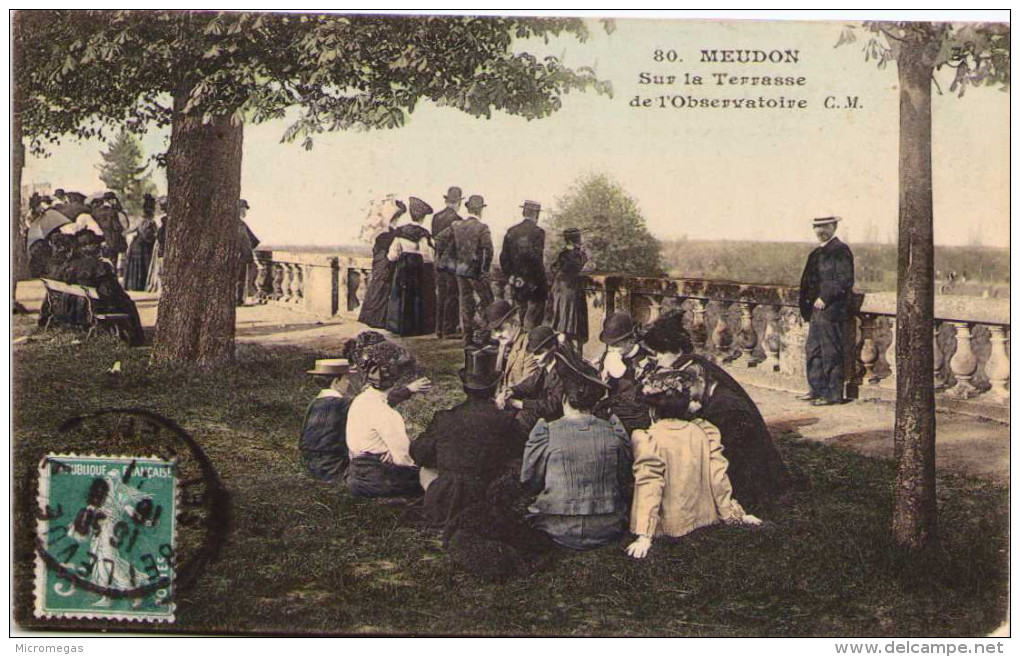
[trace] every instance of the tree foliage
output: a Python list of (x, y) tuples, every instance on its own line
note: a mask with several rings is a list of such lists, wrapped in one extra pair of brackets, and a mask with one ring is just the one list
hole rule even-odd
[(599, 80), (591, 68), (568, 69), (557, 57), (538, 58), (514, 49), (518, 40), (567, 34), (583, 41), (590, 35), (582, 19), (449, 16), (410, 17), (177, 11), (23, 11), (25, 67), (15, 73), (27, 94), (24, 123), (35, 153), (68, 134), (81, 138), (104, 137), (111, 127), (139, 132), (152, 125), (168, 126), (173, 112), (168, 97), (187, 93), (186, 114), (198, 113), (207, 122), (215, 116), (229, 115), (234, 122), (259, 122), (283, 118), (288, 107), (299, 107), (297, 118), (283, 134), (284, 141), (300, 140), (310, 148), (314, 134), (334, 130), (400, 127), (422, 99), (487, 118), (495, 109), (535, 120), (560, 109), (562, 93), (590, 89), (611, 94), (610, 83)]
[(582, 230), (583, 243), (599, 272), (617, 272), (649, 276), (663, 275), (661, 243), (649, 233), (636, 200), (625, 192), (621, 186), (604, 173), (588, 174), (578, 180), (565, 196), (557, 200), (556, 209), (551, 212), (549, 222), (550, 235), (547, 256), (553, 261), (564, 244), (562, 232), (570, 227)]
[(155, 194), (156, 187), (151, 178), (138, 139), (124, 130), (111, 142), (107, 150), (101, 154), (103, 162), (96, 166), (100, 173), (100, 178), (109, 190), (115, 191), (130, 216), (141, 216), (145, 193)]
[(836, 46), (857, 42), (857, 29), (862, 29), (868, 37), (863, 48), (865, 61), (875, 61), (879, 68), (885, 68), (889, 62), (898, 60), (903, 47), (908, 44), (923, 44), (925, 61), (937, 71), (947, 67), (956, 70), (949, 90), (962, 97), (967, 87), (994, 86), (1008, 92), (1010, 84), (1010, 25), (1006, 23), (960, 23), (892, 22), (864, 22), (862, 28), (852, 25), (845, 26)]

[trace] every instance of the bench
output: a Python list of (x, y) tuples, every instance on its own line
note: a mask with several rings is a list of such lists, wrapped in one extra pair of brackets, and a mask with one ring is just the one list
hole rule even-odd
[[(100, 297), (96, 288), (75, 284), (71, 284), (41, 277), (50, 311), (43, 328), (48, 328), (55, 319), (59, 323), (88, 329), (87, 337), (91, 337), (97, 330), (102, 329), (120, 338), (126, 337), (125, 325), (130, 325), (130, 317), (127, 313), (103, 311), (100, 307)], [(69, 315), (66, 311), (68, 299), (75, 299), (85, 309), (84, 318), (80, 313), (74, 312)]]

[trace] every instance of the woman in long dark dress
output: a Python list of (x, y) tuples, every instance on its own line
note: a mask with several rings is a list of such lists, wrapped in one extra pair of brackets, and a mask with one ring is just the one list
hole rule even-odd
[(157, 228), (154, 217), (155, 209), (155, 198), (147, 194), (143, 206), (143, 218), (127, 251), (127, 261), (125, 273), (125, 289), (135, 291), (144, 291), (147, 287), (149, 268), (156, 240)]
[(552, 314), (551, 325), (554, 330), (563, 334), (577, 346), (578, 350), (588, 339), (588, 316), (585, 292), (581, 283), (581, 275), (588, 261), (588, 256), (581, 248), (581, 231), (573, 227), (563, 232), (566, 245), (550, 268), (554, 276), (552, 295)]
[(390, 227), (376, 237), (372, 251), (373, 258), (372, 271), (358, 321), (374, 328), (386, 328), (392, 276), (396, 265), (387, 258), (390, 246), (395, 237), (394, 228), (394, 223), (406, 210), (406, 206), (400, 201), (396, 201), (397, 210), (390, 220)]
[(412, 197), (409, 202), (411, 221), (396, 228), (387, 256), (390, 262), (395, 263), (387, 315), (387, 329), (397, 335), (410, 336), (429, 334), (434, 331), (434, 292), (435, 288), (434, 251), (431, 234), (421, 225), (425, 217), (432, 212), (432, 208), (422, 200)]

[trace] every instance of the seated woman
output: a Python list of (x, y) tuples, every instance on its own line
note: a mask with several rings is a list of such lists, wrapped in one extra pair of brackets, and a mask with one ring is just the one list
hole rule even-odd
[(347, 443), (351, 461), (347, 477), (347, 484), (353, 494), (360, 497), (391, 497), (421, 495), (423, 491), (419, 482), (419, 469), (414, 464), (409, 452), (410, 443), (403, 418), (388, 403), (387, 394), (400, 374), (401, 365), (404, 355), (398, 346), (388, 342), (380, 342), (366, 349), (359, 364), (368, 385), (352, 402), (348, 412), (347, 431)]
[(626, 491), (631, 475), (630, 441), (621, 423), (614, 416), (608, 421), (594, 417), (590, 411), (606, 391), (593, 367), (582, 362), (563, 369), (562, 418), (551, 422), (539, 420), (532, 431), (526, 446), (520, 479), (538, 496), (529, 509), (533, 526), (545, 532), (558, 544), (578, 550), (600, 547), (618, 539), (626, 529), (627, 510)]
[(679, 537), (719, 521), (734, 524), (761, 524), (759, 519), (747, 513), (733, 496), (719, 431), (705, 419), (691, 419), (689, 389), (695, 385), (696, 373), (687, 369), (655, 372), (642, 383), (641, 395), (651, 406), (653, 423), (648, 430), (636, 430), (633, 434), (635, 484), (630, 530), (639, 537), (626, 550), (631, 557), (642, 558), (647, 555), (654, 537), (660, 535)]
[(695, 377), (695, 387), (688, 390), (696, 407), (695, 415), (711, 423), (721, 434), (723, 453), (729, 464), (729, 476), (735, 494), (745, 506), (754, 510), (761, 510), (782, 499), (792, 486), (789, 472), (766, 424), (755, 403), (739, 383), (720, 366), (693, 352), (693, 345), (687, 332), (682, 328), (680, 315), (667, 315), (655, 321), (644, 334), (640, 345), (651, 354), (638, 378), (639, 383), (658, 371), (690, 368), (702, 375)]
[(300, 447), (302, 461), (312, 476), (321, 481), (330, 483), (342, 480), (347, 471), (349, 458), (346, 436), (346, 428), (351, 399), (345, 396), (347, 385), (345, 377), (349, 371), (349, 362), (344, 359), (323, 359), (316, 361), (314, 370), (307, 370), (323, 388), (307, 409), (301, 430)]

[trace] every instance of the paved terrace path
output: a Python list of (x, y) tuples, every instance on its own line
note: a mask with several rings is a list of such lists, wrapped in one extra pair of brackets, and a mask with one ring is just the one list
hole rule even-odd
[[(893, 453), (894, 405), (887, 401), (858, 401), (835, 407), (814, 407), (795, 399), (794, 394), (744, 383), (745, 388), (758, 405), (767, 422), (775, 429), (795, 430), (806, 439), (848, 447), (866, 455), (892, 459)], [(981, 477), (1005, 485), (1009, 484), (1009, 424), (946, 412), (939, 412), (937, 422), (937, 467), (942, 470)], [(255, 305), (237, 308), (237, 336), (239, 341), (267, 345), (292, 345), (324, 350), (334, 349), (344, 337), (352, 337), (368, 327), (357, 322), (339, 318), (321, 319), (274, 305)], [(37, 311), (43, 296), (42, 286), (36, 280), (18, 284), (18, 298), (29, 310)], [(156, 315), (156, 295), (131, 292), (137, 303), (143, 325), (147, 328), (154, 327)], [(413, 351), (417, 342), (432, 341), (430, 336), (407, 339), (395, 338)], [(452, 352), (457, 350), (459, 341), (446, 341)], [(740, 370), (730, 370), (739, 380)]]

